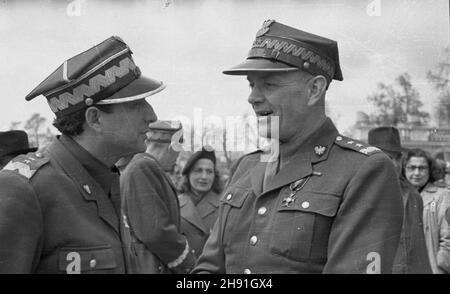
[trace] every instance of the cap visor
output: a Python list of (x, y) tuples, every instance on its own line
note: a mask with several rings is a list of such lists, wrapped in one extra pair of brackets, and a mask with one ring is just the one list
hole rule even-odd
[(257, 59), (248, 59), (241, 63), (227, 70), (224, 70), (223, 73), (229, 75), (247, 75), (248, 72), (286, 72), (299, 70), (299, 68), (291, 66), (287, 64), (267, 59), (259, 58)]
[(166, 87), (164, 83), (147, 77), (141, 76), (111, 96), (98, 102), (97, 104), (112, 104), (123, 103), (143, 99), (150, 96), (155, 94), (161, 91)]

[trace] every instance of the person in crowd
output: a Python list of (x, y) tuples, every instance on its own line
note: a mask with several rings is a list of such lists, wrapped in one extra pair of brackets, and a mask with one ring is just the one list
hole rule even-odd
[(434, 158), (434, 163), (435, 163), (433, 168), (431, 171), (432, 176), (435, 180), (434, 183), (439, 186), (443, 187), (447, 186), (445, 178), (446, 176), (446, 162), (442, 159), (438, 158)]
[(130, 47), (120, 37), (111, 37), (90, 49), (67, 60), (25, 97), (28, 101), (43, 94), (56, 117), (53, 124), (61, 133), (44, 151), (20, 155), (9, 162), (0, 173), (0, 273), (128, 273), (125, 230), (120, 210), (119, 174), (114, 164), (120, 157), (145, 151), (145, 137), (149, 123), (157, 119), (152, 108), (145, 98), (157, 93), (166, 87), (162, 82), (143, 76), (133, 60)]
[(424, 209), (423, 212), (423, 220), (425, 237), (428, 255), (433, 273), (438, 274), (450, 273), (450, 231), (448, 219), (450, 200), (450, 190), (435, 184), (436, 180), (432, 172), (435, 162), (429, 153), (423, 150), (414, 148), (407, 152), (403, 162), (403, 174), (406, 178), (420, 193), (423, 200)]
[(12, 130), (10, 131), (0, 132), (0, 169), (2, 169), (10, 160), (19, 155), (37, 151), (38, 147), (30, 147), (29, 145), (28, 136), (26, 132), (21, 130)]
[(219, 205), (220, 179), (216, 167), (216, 159), (215, 152), (203, 149), (193, 154), (188, 160), (182, 171), (183, 178), (182, 193), (179, 197), (180, 202), (182, 222), (181, 221), (182, 232), (186, 235), (194, 253), (197, 258), (202, 253), (203, 247), (210, 233), (217, 218)]
[(398, 130), (394, 127), (385, 126), (371, 129), (368, 134), (368, 143), (373, 146), (380, 148), (383, 152), (387, 154), (394, 164), (400, 183), (401, 190), (403, 198), (404, 212), (402, 231), (399, 246), (395, 257), (393, 269), (393, 274), (432, 274), (424, 237), (422, 216), (423, 214), (423, 203), (421, 198), (415, 187), (410, 184), (402, 174), (402, 152), (407, 151), (401, 145), (400, 136)]
[(399, 242), (402, 225), (403, 207), (399, 182), (393, 164), (385, 154), (377, 148), (339, 134), (332, 121), (325, 114), (325, 96), (332, 80), (343, 80), (337, 45), (335, 41), (288, 26), (268, 19), (257, 33), (247, 59), (243, 63), (224, 71), (225, 74), (246, 76), (250, 87), (250, 94), (248, 99), (257, 117), (259, 134), (272, 140), (272, 147), (242, 156), (232, 169), (233, 173), (220, 201), (218, 219), (198, 261), (192, 273), (390, 273)]
[(176, 189), (171, 180), (166, 173), (167, 169), (175, 162), (178, 155), (178, 148), (174, 145), (178, 142), (171, 142), (181, 128), (181, 124), (173, 125), (163, 121), (159, 121), (150, 125), (150, 131), (148, 135), (146, 152), (134, 155), (128, 163), (122, 162), (118, 163), (123, 171), (120, 178), (122, 197), (122, 210), (125, 217), (130, 234), (131, 258), (131, 272), (140, 274), (167, 273), (188, 273), (194, 266), (195, 258), (191, 250), (191, 246), (181, 230), (180, 207)]

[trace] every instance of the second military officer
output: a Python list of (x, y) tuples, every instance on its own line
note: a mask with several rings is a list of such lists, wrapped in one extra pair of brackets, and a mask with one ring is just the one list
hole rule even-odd
[(146, 134), (150, 122), (157, 120), (152, 108), (144, 99), (164, 89), (163, 83), (143, 76), (133, 61), (130, 48), (118, 37), (112, 37), (66, 61), (29, 94), (25, 99), (30, 100), (40, 95), (44, 95), (56, 117), (54, 124), (62, 134), (51, 143), (42, 154), (29, 153), (15, 158), (0, 173), (0, 273), (127, 273), (127, 256), (120, 209), (119, 175), (113, 165), (120, 157), (144, 151)]
[[(334, 41), (269, 20), (258, 31), (246, 61), (223, 73), (233, 75), (246, 75), (251, 91), (248, 99), (258, 118), (258, 126), (262, 136), (279, 139), (279, 152), (273, 161), (265, 160), (269, 157), (261, 151), (244, 156), (237, 165), (221, 200), (218, 219), (193, 273), (391, 273), (402, 224), (402, 201), (398, 180), (389, 158), (378, 149), (358, 141), (340, 135), (331, 120), (325, 116), (325, 94), (332, 80), (342, 80), (337, 45)], [(279, 129), (270, 123), (279, 120)]]

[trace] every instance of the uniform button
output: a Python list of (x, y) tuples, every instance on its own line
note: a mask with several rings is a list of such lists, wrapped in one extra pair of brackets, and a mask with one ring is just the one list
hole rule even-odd
[(336, 139), (337, 141), (341, 141), (343, 138), (341, 136), (337, 136)]
[(226, 198), (227, 201), (231, 200), (232, 196), (231, 192), (230, 194), (227, 195)]
[(258, 210), (258, 214), (260, 215), (264, 215), (266, 213), (267, 209), (266, 207), (260, 207)]
[(251, 245), (255, 245), (256, 244), (258, 240), (257, 236), (252, 236), (250, 239), (250, 243)]
[(244, 274), (251, 274), (251, 270), (249, 269), (244, 269)]
[(95, 259), (91, 259), (89, 262), (90, 269), (91, 268), (95, 268), (95, 267), (97, 263)]
[(305, 201), (301, 204), (302, 208), (306, 208), (305, 209), (309, 207), (310, 205), (311, 204), (307, 201)]

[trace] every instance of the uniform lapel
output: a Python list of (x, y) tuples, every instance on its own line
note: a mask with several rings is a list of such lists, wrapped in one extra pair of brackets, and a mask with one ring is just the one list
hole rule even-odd
[(180, 204), (180, 208), (181, 217), (202, 231), (207, 234), (209, 234), (209, 232), (205, 226), (202, 219), (197, 210), (193, 202), (187, 194), (183, 194), (179, 196)]
[[(274, 190), (287, 185), (300, 179), (310, 176), (313, 172), (313, 165), (327, 159), (338, 132), (331, 120), (328, 117), (321, 126), (303, 143), (299, 146), (294, 156), (286, 163), (282, 166), (280, 170), (272, 179), (261, 194), (255, 194), (260, 196)], [(264, 169), (261, 164), (262, 171), (257, 169), (258, 173), (262, 172), (262, 179), (264, 176)]]
[(299, 153), (294, 156), (273, 178), (271, 182), (267, 186), (266, 190), (261, 193), (265, 194), (271, 191), (287, 185), (295, 181), (308, 176), (312, 174), (312, 168), (310, 159), (309, 154), (305, 153)]
[(252, 169), (250, 173), (251, 177), (251, 181), (252, 189), (254, 192), (254, 194), (258, 196), (262, 193), (262, 189), (267, 162), (261, 162), (261, 160), (259, 160), (259, 161)]
[(86, 171), (82, 166), (65, 148), (57, 139), (48, 148), (48, 155), (52, 161), (54, 161), (77, 185), (82, 195), (86, 201), (95, 201), (98, 209), (98, 215), (118, 233), (119, 233), (119, 218), (116, 213), (113, 205), (111, 201), (100, 186)]

